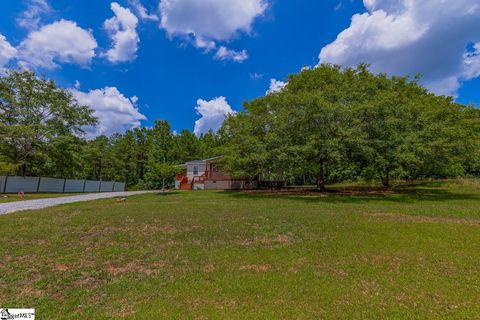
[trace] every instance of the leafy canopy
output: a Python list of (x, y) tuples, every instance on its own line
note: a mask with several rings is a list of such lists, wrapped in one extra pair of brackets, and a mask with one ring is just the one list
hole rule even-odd
[(451, 97), (435, 96), (418, 84), (418, 78), (394, 77), (369, 72), (366, 65), (344, 69), (334, 65), (321, 65), (313, 69), (306, 69), (298, 74), (291, 75), (287, 86), (281, 91), (246, 103), (244, 111), (228, 118), (220, 132), (225, 143), (223, 147), (223, 167), (237, 177), (276, 179), (281, 177), (292, 183), (299, 181), (316, 183), (319, 189), (324, 189), (326, 183), (355, 179), (380, 179), (386, 187), (392, 179), (407, 179), (458, 176), (478, 171), (479, 110), (452, 102)]
[[(93, 111), (89, 107), (79, 105), (69, 91), (57, 87), (53, 81), (44, 79), (37, 76), (32, 72), (24, 70), (10, 70), (6, 75), (0, 78), (0, 153), (8, 162), (17, 164), (21, 174), (38, 174), (44, 170), (51, 171), (56, 175), (65, 176), (71, 174), (75, 167), (76, 156), (72, 150), (64, 149), (67, 140), (74, 143), (78, 143), (83, 134), (82, 127), (96, 124), (96, 120), (93, 115)], [(57, 158), (61, 151), (65, 156), (61, 159)], [(55, 167), (51, 170), (47, 169), (43, 165)]]

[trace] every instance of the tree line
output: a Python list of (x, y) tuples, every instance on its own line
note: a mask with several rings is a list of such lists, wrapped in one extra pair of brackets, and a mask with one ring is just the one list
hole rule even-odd
[(157, 188), (161, 186), (166, 176), (170, 181), (176, 170), (174, 165), (199, 158), (205, 158), (214, 156), (220, 140), (216, 133), (210, 132), (198, 137), (187, 129), (175, 135), (168, 122), (157, 120), (151, 128), (139, 128), (109, 136), (100, 136), (90, 140), (85, 139), (85, 126), (96, 126), (97, 122), (91, 107), (79, 105), (68, 90), (57, 87), (53, 81), (42, 78), (30, 71), (20, 70), (11, 70), (0, 78), (0, 174), (15, 174), (25, 176), (45, 176), (63, 178), (124, 181), (130, 186), (141, 184), (139, 187)]
[(210, 132), (199, 137), (186, 129), (175, 135), (168, 122), (157, 120), (151, 128), (139, 128), (108, 136), (100, 136), (90, 140), (85, 138), (85, 127), (97, 125), (97, 121), (91, 108), (79, 104), (68, 91), (30, 71), (12, 69), (0, 78), (0, 173), (68, 178), (124, 181), (130, 186), (158, 188), (171, 182), (177, 170), (175, 165), (189, 161), (221, 155), (219, 168), (237, 178), (285, 181), (288, 185), (315, 184), (322, 190), (330, 183), (362, 179), (380, 181), (387, 187), (395, 178), (401, 180), (454, 177), (480, 174), (480, 110), (457, 103), (450, 97), (435, 96), (419, 84), (419, 78), (397, 77), (370, 73), (366, 64), (353, 68), (343, 68), (333, 65), (321, 65), (290, 76), (284, 90), (244, 103), (244, 110), (227, 118), (218, 133)]
[(281, 91), (246, 103), (243, 111), (227, 119), (220, 132), (223, 141), (229, 141), (222, 146), (223, 168), (238, 177), (254, 178), (261, 176), (275, 180), (284, 180), (292, 184), (315, 183), (322, 191), (328, 183), (360, 179), (381, 181), (384, 186), (389, 186), (393, 179), (417, 179), (455, 177), (469, 175), (479, 176), (480, 170), (480, 110), (457, 103), (450, 97), (440, 96), (431, 93), (419, 84), (419, 78), (395, 77), (369, 72), (367, 64), (353, 68), (342, 68), (338, 66), (325, 64), (290, 76), (287, 86)]

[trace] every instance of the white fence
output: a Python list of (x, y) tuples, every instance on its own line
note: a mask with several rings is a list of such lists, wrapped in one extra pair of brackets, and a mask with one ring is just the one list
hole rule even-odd
[(45, 192), (52, 193), (77, 193), (112, 192), (118, 192), (125, 191), (125, 182), (103, 181), (79, 180), (61, 179), (42, 177), (31, 177), (9, 176), (0, 176), (0, 193), (16, 193), (20, 192), (31, 193), (41, 193)]

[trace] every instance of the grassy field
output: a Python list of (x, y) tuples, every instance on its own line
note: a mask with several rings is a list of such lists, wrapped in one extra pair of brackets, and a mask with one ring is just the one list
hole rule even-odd
[(0, 303), (2, 307), (36, 307), (38, 319), (115, 319), (120, 318), (153, 319), (206, 318), (337, 319), (478, 319), (480, 312), (480, 185), (475, 179), (401, 186), (389, 192), (358, 188), (344, 190), (326, 195), (312, 193), (276, 194), (233, 192), (178, 192), (164, 196), (153, 194), (130, 197), (124, 205), (110, 199), (0, 216)]
[(0, 204), (2, 203), (18, 201), (32, 200), (37, 199), (52, 198), (68, 196), (77, 195), (82, 194), (80, 193), (30, 193), (25, 195), (24, 199), (20, 198), (21, 197), (17, 194), (0, 194)]

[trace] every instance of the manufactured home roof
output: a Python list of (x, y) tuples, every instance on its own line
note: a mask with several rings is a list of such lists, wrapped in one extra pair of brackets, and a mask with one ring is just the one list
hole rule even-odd
[(218, 157), (214, 157), (202, 160), (195, 160), (187, 162), (183, 164), (182, 164), (175, 166), (181, 168), (185, 168), (189, 165), (196, 164), (203, 164), (209, 161), (212, 161), (221, 158), (221, 156), (216, 156)]
[(215, 157), (214, 157), (202, 160), (196, 160), (190, 161), (185, 163), (185, 165), (190, 164), (201, 164), (205, 163), (209, 161), (215, 160), (221, 157), (219, 156)]

